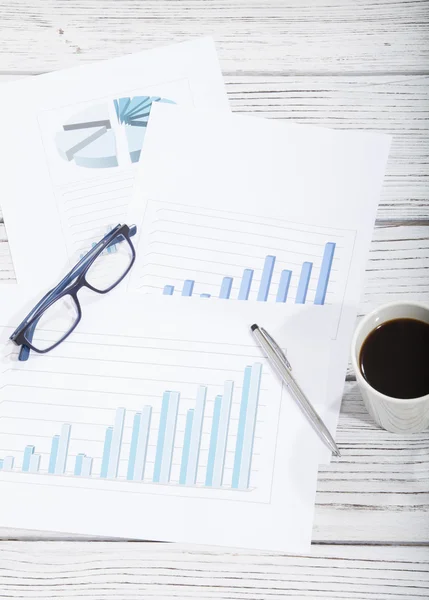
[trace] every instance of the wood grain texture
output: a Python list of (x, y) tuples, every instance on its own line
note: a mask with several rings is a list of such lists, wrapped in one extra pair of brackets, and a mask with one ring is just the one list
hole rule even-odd
[(4, 225), (2, 221), (1, 210), (0, 211), (0, 282), (3, 283), (8, 282), (15, 283), (16, 279), (11, 255), (9, 247), (7, 240), (7, 236), (6, 231)]
[(313, 541), (330, 541), (357, 542), (361, 541), (398, 543), (411, 542), (425, 543), (429, 541), (429, 432), (406, 435), (393, 434), (379, 428), (373, 423), (364, 406), (356, 382), (347, 382), (341, 410), (337, 439), (342, 455), (341, 459), (334, 459), (330, 465), (320, 467), (313, 537)]
[[(339, 128), (375, 129), (393, 134), (394, 139), (367, 268), (360, 311), (361, 315), (383, 302), (400, 299), (429, 300), (429, 190), (428, 186), (429, 66), (429, 0), (119, 0), (0, 0), (0, 81), (105, 58), (207, 34), (215, 37), (233, 111)], [(369, 419), (350, 371), (346, 386), (337, 437), (344, 456), (329, 466), (320, 468), (312, 550), (302, 557), (165, 544), (113, 542), (0, 541), (0, 598), (89, 598), (93, 600), (156, 598), (241, 599), (264, 600), (274, 598), (407, 600), (429, 597), (429, 541), (429, 432), (403, 437), (378, 429)], [(4, 539), (66, 539), (65, 535), (2, 529), (0, 535)], [(0, 216), (0, 279), (13, 280)], [(422, 544), (416, 547), (403, 547), (404, 543)]]
[(396, 600), (425, 599), (429, 597), (429, 547), (406, 547), (398, 548), (387, 547), (313, 546), (308, 555), (296, 557), (281, 555), (166, 544), (57, 542), (15, 543), (0, 543), (0, 598), (87, 598), (93, 600), (117, 600), (162, 598), (236, 600), (279, 600), (283, 598), (377, 600)]
[(414, 225), (390, 223), (379, 223), (374, 230), (365, 277), (362, 300), (359, 309), (359, 315), (365, 314), (386, 302), (411, 300), (425, 302), (429, 302), (429, 219), (426, 225)]
[(259, 76), (235, 75), (226, 77), (228, 93), (233, 111), (271, 118), (295, 121), (301, 123), (343, 129), (370, 130), (390, 134), (393, 138), (378, 214), (379, 219), (402, 219), (406, 218), (425, 219), (429, 218), (429, 76), (304, 76)]
[(419, 71), (428, 68), (429, 36), (427, 0), (280, 0), (144, 0), (38, 0), (2, 0), (0, 17), (0, 70), (50, 70), (90, 60), (97, 60), (203, 35), (213, 35), (217, 41), (222, 68), (226, 72), (244, 71), (302, 73), (354, 72)]

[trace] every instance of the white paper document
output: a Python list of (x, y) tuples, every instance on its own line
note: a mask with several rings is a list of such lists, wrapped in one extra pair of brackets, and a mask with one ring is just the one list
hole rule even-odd
[[(318, 463), (316, 441), (304, 417), (269, 367), (249, 331), (250, 310), (237, 307), (224, 314), (221, 306), (202, 306), (197, 312), (184, 301), (179, 301), (174, 312), (168, 309), (169, 298), (143, 298), (137, 294), (111, 298), (81, 291), (83, 321), (64, 343), (44, 356), (31, 351), (29, 361), (17, 361), (18, 348), (7, 339), (36, 299), (20, 286), (4, 286), (0, 291), (1, 388), (0, 393), (0, 492), (2, 499), (0, 526), (155, 540), (188, 542), (298, 552), (308, 548), (311, 536)], [(313, 305), (301, 310), (292, 305), (285, 308), (280, 328), (278, 318), (266, 322), (283, 345), (306, 392), (316, 398), (323, 390), (326, 327)], [(38, 338), (53, 343), (61, 332), (56, 321), (38, 331)]]
[(209, 37), (192, 41), (13, 82), (2, 87), (0, 123), (3, 143), (0, 151), (2, 166), (0, 196), (18, 281), (25, 282), (42, 278), (50, 272), (55, 274), (77, 260), (114, 225), (124, 221), (152, 105), (162, 103), (228, 111), (227, 98), (213, 42)]
[[(222, 303), (226, 311), (232, 304), (265, 306), (267, 317), (278, 308), (317, 306), (322, 320), (328, 307), (332, 315), (332, 329), (325, 342), (332, 352), (331, 377), (321, 415), (333, 433), (336, 428), (349, 352), (349, 344), (355, 321), (367, 257), (390, 144), (389, 136), (362, 132), (338, 131), (236, 115), (226, 115), (159, 105), (154, 107), (128, 219), (138, 224), (137, 261), (130, 277), (128, 289), (170, 299), (172, 311), (177, 297), (185, 296), (195, 309), (203, 303)], [(321, 453), (321, 461), (329, 461), (330, 453), (325, 447)]]

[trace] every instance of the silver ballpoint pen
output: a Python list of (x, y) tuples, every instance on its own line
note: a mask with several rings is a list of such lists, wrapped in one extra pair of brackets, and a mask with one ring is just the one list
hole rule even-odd
[(267, 331), (255, 324), (252, 324), (251, 329), (252, 333), (258, 343), (267, 356), (269, 362), (282, 380), (287, 386), (298, 405), (320, 438), (332, 451), (337, 457), (341, 456), (338, 448), (334, 440), (329, 431), (291, 373), (292, 368), (284, 353)]

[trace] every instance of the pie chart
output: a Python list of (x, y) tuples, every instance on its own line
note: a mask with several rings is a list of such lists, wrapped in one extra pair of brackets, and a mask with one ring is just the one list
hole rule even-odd
[(92, 106), (74, 115), (63, 124), (63, 129), (54, 136), (57, 149), (61, 158), (68, 162), (74, 162), (77, 166), (87, 168), (108, 168), (117, 167), (119, 163), (117, 139), (118, 128), (124, 128), (130, 161), (134, 163), (139, 160), (151, 108), (153, 102), (175, 103), (171, 100), (155, 96), (136, 96), (114, 99), (110, 107), (108, 102)]

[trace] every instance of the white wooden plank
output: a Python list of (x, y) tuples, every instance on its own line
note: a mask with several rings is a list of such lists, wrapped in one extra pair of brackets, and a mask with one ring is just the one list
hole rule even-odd
[(429, 539), (429, 431), (418, 434), (401, 435), (390, 433), (376, 426), (365, 409), (356, 382), (347, 382), (345, 390), (337, 435), (337, 439), (342, 455), (341, 459), (334, 459), (330, 465), (320, 467), (313, 541), (336, 541), (407, 542), (426, 543)]
[(417, 301), (428, 302), (429, 298), (429, 221), (427, 225), (418, 226), (387, 224), (377, 226), (374, 231), (364, 283), (362, 300), (359, 311), (361, 315), (367, 313), (383, 303), (395, 301)]
[(37, 0), (11, 0), (3, 4), (1, 17), (2, 33), (0, 40), (0, 70), (31, 70), (36, 71), (59, 68), (65, 65), (101, 59), (203, 35), (214, 35), (218, 44), (222, 67), (226, 71), (319, 72), (373, 72), (421, 70), (427, 66), (428, 14), (426, 0), (403, 1), (387, 0), (269, 0), (215, 0), (120, 0)]
[(290, 556), (168, 544), (55, 542), (23, 543), (0, 543), (0, 588), (6, 598), (80, 598), (125, 600), (141, 598), (220, 599), (229, 600), (246, 599), (259, 600), (291, 598), (376, 600), (406, 600), (429, 597), (429, 549), (425, 547), (388, 547), (313, 546), (307, 556)]
[(227, 88), (232, 108), (237, 112), (278, 119), (288, 119), (301, 123), (343, 129), (372, 130), (390, 134), (393, 138), (378, 214), (379, 218), (427, 218), (429, 214), (429, 173), (427, 164), (429, 152), (429, 76), (365, 76), (361, 77), (347, 76), (337, 77), (322, 76), (257, 76), (235, 75), (226, 77)]
[[(238, 74), (225, 76), (229, 98), (233, 110), (240, 113), (285, 120), (289, 119), (301, 123), (345, 129), (366, 129), (384, 132), (394, 136), (378, 213), (379, 219), (429, 218), (429, 174), (427, 164), (429, 152), (429, 76), (366, 76), (362, 77), (348, 76), (294, 76), (242, 75)], [(10, 80), (12, 76), (0, 76), (0, 82)]]
[(10, 252), (9, 245), (7, 241), (7, 237), (4, 225), (2, 221), (1, 209), (0, 212), (0, 282), (3, 283), (8, 282), (13, 283), (16, 281), (14, 269), (12, 259)]

